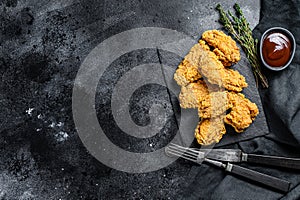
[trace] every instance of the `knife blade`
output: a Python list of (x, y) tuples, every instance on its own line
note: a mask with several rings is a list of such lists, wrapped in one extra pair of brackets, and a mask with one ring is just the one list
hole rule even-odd
[(207, 158), (220, 161), (235, 162), (241, 162), (242, 155), (242, 151), (238, 149), (200, 149), (201, 152), (204, 152), (203, 156), (203, 160), (205, 158)]
[(235, 163), (240, 162), (244, 162), (260, 164), (280, 167), (294, 169), (300, 169), (300, 158), (292, 158), (275, 156), (265, 155), (249, 154), (245, 153), (238, 149), (200, 149), (201, 152), (204, 152), (202, 160), (203, 159), (207, 158), (220, 161), (232, 162)]

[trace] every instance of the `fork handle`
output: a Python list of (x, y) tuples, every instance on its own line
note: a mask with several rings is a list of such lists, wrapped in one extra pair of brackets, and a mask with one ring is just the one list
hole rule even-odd
[(246, 162), (252, 163), (261, 164), (272, 166), (276, 166), (293, 169), (300, 169), (300, 159), (298, 158), (290, 158), (274, 156), (262, 155), (249, 154), (245, 154), (246, 156)]
[(265, 174), (236, 165), (229, 163), (228, 163), (225, 170), (231, 173), (248, 179), (262, 184), (269, 187), (285, 193), (289, 191), (290, 187), (290, 182)]

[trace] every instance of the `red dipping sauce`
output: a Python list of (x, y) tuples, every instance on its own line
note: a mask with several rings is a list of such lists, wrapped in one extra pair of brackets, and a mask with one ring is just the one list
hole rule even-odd
[(262, 52), (263, 58), (265, 62), (269, 65), (273, 67), (281, 67), (285, 65), (289, 60), (292, 52), (290, 39), (285, 35), (283, 33), (277, 32), (272, 32), (265, 37), (263, 41)]

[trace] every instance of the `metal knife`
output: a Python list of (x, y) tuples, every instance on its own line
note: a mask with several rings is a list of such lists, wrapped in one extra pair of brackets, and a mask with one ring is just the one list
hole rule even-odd
[(175, 144), (171, 143), (165, 148), (165, 152), (167, 156), (173, 156), (180, 157), (193, 162), (200, 164), (202, 164), (202, 162), (206, 162), (221, 168), (230, 173), (256, 182), (285, 193), (289, 191), (290, 187), (290, 182), (285, 180), (281, 179), (265, 174), (243, 167), (239, 166), (235, 164), (231, 164), (230, 162), (225, 163), (211, 159), (209, 159), (205, 157), (205, 153), (200, 151), (199, 150), (180, 146), (180, 145)]
[(252, 170), (233, 164), (229, 163), (229, 161), (226, 165), (219, 161), (212, 160), (205, 158), (204, 161), (214, 165), (222, 168), (226, 171), (232, 174), (234, 174), (248, 179), (262, 184), (266, 186), (270, 187), (283, 192), (285, 193), (289, 191), (291, 183), (285, 180), (280, 179), (275, 177)]
[(200, 151), (204, 152), (203, 156), (204, 155), (203, 159), (206, 158), (222, 161), (233, 162), (237, 163), (242, 162), (261, 164), (272, 166), (276, 166), (281, 167), (293, 169), (300, 169), (300, 158), (292, 158), (275, 156), (265, 155), (249, 154), (245, 153), (238, 149), (200, 149)]

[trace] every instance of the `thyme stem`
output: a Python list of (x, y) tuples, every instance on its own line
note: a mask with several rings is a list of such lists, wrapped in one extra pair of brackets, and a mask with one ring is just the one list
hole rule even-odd
[(244, 16), (244, 15), (239, 5), (237, 4), (233, 5), (236, 12), (236, 16), (235, 16), (230, 12), (228, 10), (227, 14), (219, 3), (216, 8), (220, 15), (220, 19), (219, 20), (220, 22), (224, 27), (237, 41), (241, 46), (243, 50), (246, 54), (249, 61), (252, 67), (252, 71), (255, 77), (257, 86), (258, 86), (258, 82), (260, 81), (263, 87), (264, 88), (268, 88), (268, 83), (267, 79), (261, 70), (260, 63), (258, 56), (257, 49), (258, 40), (253, 38), (252, 34), (252, 30), (250, 28), (249, 24)]

